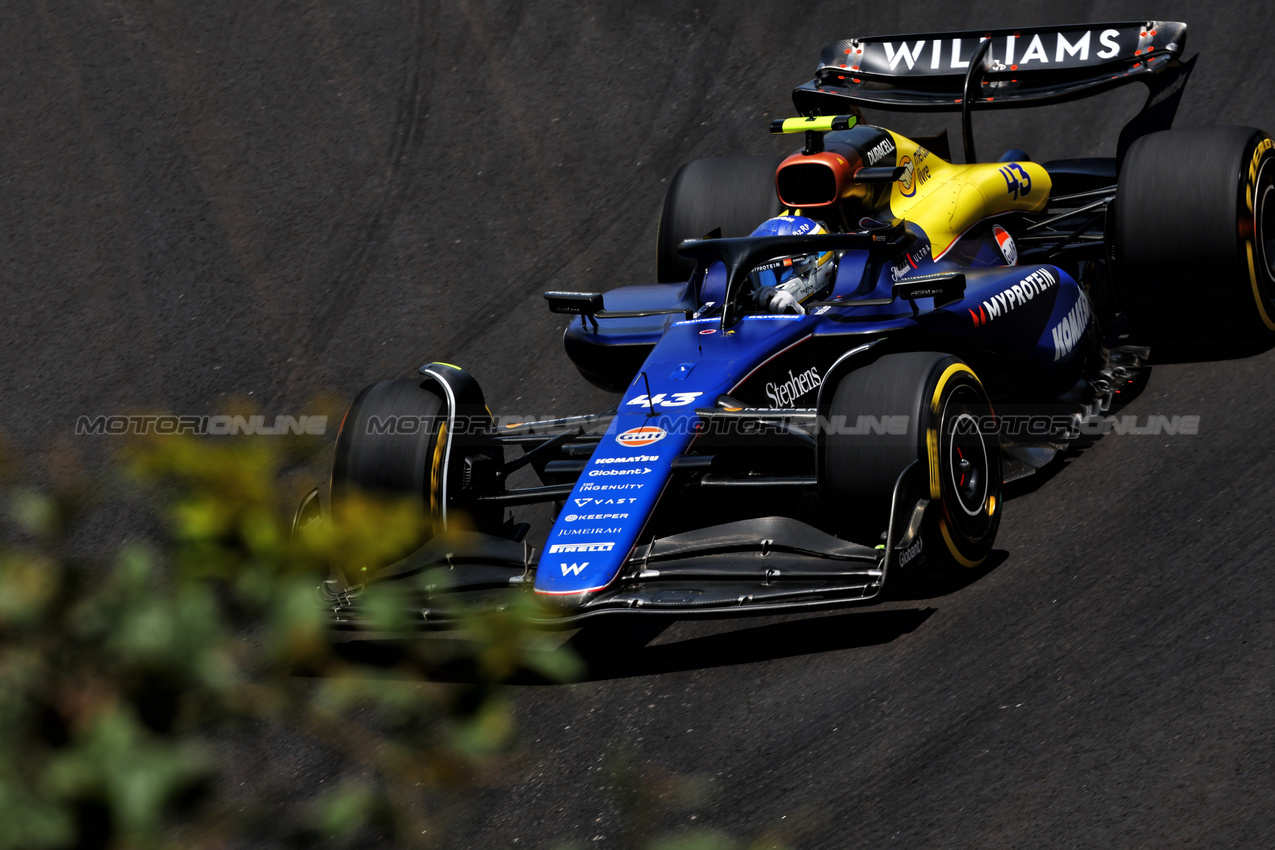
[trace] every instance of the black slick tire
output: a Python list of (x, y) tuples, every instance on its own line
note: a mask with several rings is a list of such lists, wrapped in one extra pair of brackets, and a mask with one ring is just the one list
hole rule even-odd
[[(363, 389), (351, 405), (341, 425), (335, 449), (330, 498), (334, 519), (341, 520), (348, 505), (356, 494), (378, 497), (407, 499), (433, 520), (426, 527), (438, 526), (437, 520), (445, 450), (445, 403), (431, 385), (418, 379), (380, 381)], [(433, 534), (429, 531), (416, 544), (423, 544)]]
[(1121, 168), (1111, 249), (1121, 298), (1132, 325), (1153, 343), (1192, 348), (1201, 344), (1249, 345), (1275, 342), (1275, 145), (1266, 133), (1251, 127), (1224, 127), (1167, 130), (1142, 137), (1131, 146)]
[(974, 370), (954, 356), (935, 352), (908, 352), (882, 356), (874, 362), (847, 374), (837, 385), (827, 414), (829, 423), (821, 439), (819, 482), (821, 498), (833, 530), (850, 540), (872, 546), (884, 542), (893, 490), (900, 473), (918, 458), (928, 471), (930, 504), (922, 530), (926, 560), (963, 568), (979, 566), (991, 551), (1001, 516), (1001, 457), (993, 410)]
[(657, 241), (657, 273), (659, 282), (679, 282), (688, 280), (694, 269), (694, 262), (678, 256), (677, 248), (684, 240), (700, 238), (720, 228), (722, 238), (748, 236), (761, 223), (779, 213), (780, 205), (775, 189), (775, 171), (784, 158), (768, 156), (720, 157), (695, 160), (681, 167), (670, 182), (660, 217)]

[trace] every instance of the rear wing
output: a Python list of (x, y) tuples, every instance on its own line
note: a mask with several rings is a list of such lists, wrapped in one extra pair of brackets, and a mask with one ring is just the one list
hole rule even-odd
[[(824, 46), (815, 78), (792, 91), (797, 110), (806, 116), (845, 113), (850, 105), (897, 111), (963, 111), (1038, 106), (1081, 98), (1137, 81), (1149, 87), (1147, 103), (1121, 134), (1118, 158), (1137, 136), (1169, 127), (1194, 60), (1182, 62), (1187, 27), (1183, 22), (1139, 21), (841, 39)], [(967, 155), (973, 146), (966, 119)]]

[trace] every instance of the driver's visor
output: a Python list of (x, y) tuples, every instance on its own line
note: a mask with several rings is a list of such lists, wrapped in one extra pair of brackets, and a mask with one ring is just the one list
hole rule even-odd
[(756, 287), (777, 287), (791, 280), (798, 275), (804, 276), (823, 266), (833, 258), (833, 252), (826, 252), (815, 261), (814, 255), (799, 255), (795, 257), (786, 257), (756, 266), (750, 273), (749, 277)]

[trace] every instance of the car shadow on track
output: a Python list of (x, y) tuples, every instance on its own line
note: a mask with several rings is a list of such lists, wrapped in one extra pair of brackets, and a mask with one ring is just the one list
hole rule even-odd
[[(580, 631), (566, 643), (587, 664), (587, 680), (592, 681), (729, 666), (887, 644), (920, 628), (937, 609), (931, 606), (909, 607), (871, 608), (732, 627), (682, 640), (652, 643), (672, 625), (669, 621), (599, 623), (596, 627)], [(962, 571), (933, 569), (922, 571), (904, 590), (891, 593), (885, 603), (895, 605), (939, 599), (970, 586), (1007, 561), (1008, 552), (995, 549), (980, 567)]]
[(1151, 363), (1155, 365), (1170, 364), (1200, 363), (1249, 358), (1269, 351), (1273, 346), (1267, 343), (1255, 342), (1232, 342), (1213, 340), (1176, 340), (1171, 343), (1162, 342), (1152, 347)]
[[(560, 644), (583, 662), (585, 672), (578, 681), (599, 681), (748, 664), (887, 644), (920, 628), (938, 609), (929, 605), (900, 607), (948, 596), (973, 584), (1008, 560), (1008, 553), (996, 549), (980, 567), (964, 571), (929, 569), (919, 574), (904, 590), (891, 593), (882, 603), (891, 607), (867, 607), (815, 615), (798, 615), (751, 620), (685, 621), (660, 617), (623, 616), (593, 623), (574, 632)], [(410, 640), (358, 641), (339, 646), (338, 654), (359, 664), (367, 675), (375, 676), (378, 667), (390, 675), (408, 669), (431, 681), (460, 683), (477, 681), (475, 671), (468, 660), (421, 668), (413, 666)], [(538, 686), (562, 684), (524, 668), (504, 683), (517, 686)], [(671, 640), (659, 640), (676, 625), (693, 636)]]
[[(566, 644), (584, 661), (587, 668), (586, 681), (592, 681), (713, 668), (760, 662), (886, 644), (917, 629), (937, 610), (929, 607), (898, 610), (865, 610), (765, 623), (735, 628), (666, 643), (649, 644), (670, 625), (665, 623), (600, 625), (574, 635)], [(537, 684), (529, 679), (520, 684)]]
[[(584, 680), (593, 681), (730, 666), (887, 644), (920, 628), (938, 609), (932, 606), (896, 607), (901, 604), (934, 600), (960, 591), (983, 578), (1008, 560), (1008, 552), (995, 549), (980, 567), (964, 570), (930, 568), (923, 571), (901, 591), (891, 592), (884, 602), (892, 608), (868, 608), (746, 625), (741, 621), (733, 621), (740, 625), (685, 639), (654, 643), (675, 621), (658, 620), (600, 623), (577, 633), (565, 644), (585, 662), (588, 672)], [(540, 684), (532, 676), (517, 683)]]
[(926, 569), (904, 588), (890, 594), (890, 600), (905, 602), (911, 601), (916, 602), (935, 599), (953, 594), (975, 583), (999, 567), (1009, 559), (1009, 552), (997, 549), (992, 551), (979, 566), (967, 569), (952, 567), (930, 567)]
[(1091, 443), (1083, 447), (1071, 447), (1061, 452), (1043, 467), (1032, 474), (1022, 478), (1016, 479), (1003, 485), (1002, 497), (1005, 502), (1009, 502), (1015, 499), (1037, 491), (1070, 465), (1075, 458), (1079, 457), (1083, 450)]
[[(567, 638), (560, 646), (582, 660), (584, 672), (576, 681), (597, 681), (738, 665), (886, 644), (919, 628), (937, 609), (922, 607), (890, 610), (862, 610), (782, 620), (767, 617), (767, 622), (747, 625), (735, 620), (728, 628), (675, 641), (651, 644), (678, 621), (662, 619), (592, 624)], [(414, 659), (409, 640), (356, 641), (336, 647), (339, 656), (358, 665), (363, 676), (399, 678), (405, 673), (434, 682), (471, 683), (478, 681), (477, 672), (468, 656), (454, 662), (421, 666)], [(524, 667), (503, 683), (518, 686), (539, 686), (563, 684)]]

